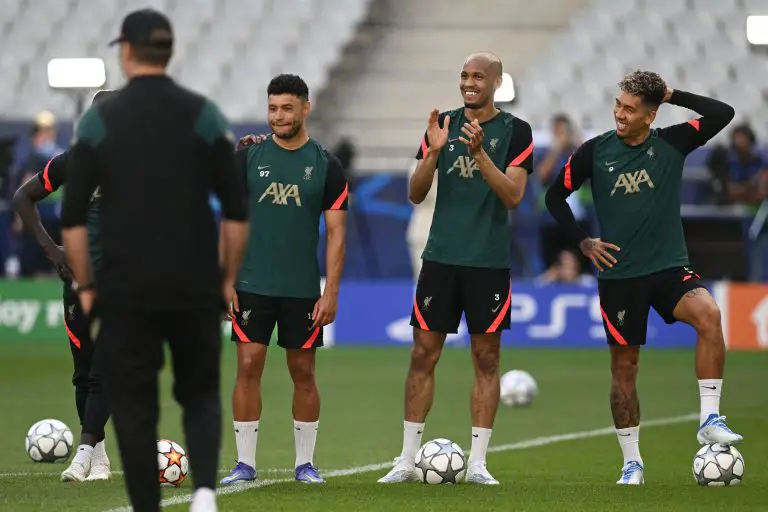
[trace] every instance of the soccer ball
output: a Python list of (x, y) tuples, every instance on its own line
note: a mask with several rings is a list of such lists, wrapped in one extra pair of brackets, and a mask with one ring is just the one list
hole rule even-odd
[(51, 419), (44, 419), (32, 425), (27, 434), (25, 442), (25, 448), (27, 453), (32, 460), (36, 462), (57, 462), (67, 460), (71, 453), (74, 440), (73, 435), (68, 426), (59, 420)]
[(507, 372), (501, 377), (500, 388), (501, 392), (500, 397), (502, 403), (509, 406), (522, 406), (529, 405), (538, 392), (537, 384), (533, 378), (528, 372), (521, 370), (512, 370)]
[(721, 444), (709, 444), (701, 447), (693, 459), (693, 474), (699, 486), (731, 486), (739, 484), (743, 478), (745, 466), (743, 457), (735, 447)]
[(466, 458), (462, 449), (455, 443), (447, 439), (439, 438), (426, 442), (416, 454), (415, 461), (416, 472), (420, 480), (425, 483), (432, 484), (457, 483), (462, 481), (466, 472)]
[(166, 487), (179, 487), (184, 481), (188, 473), (189, 463), (185, 450), (178, 444), (169, 440), (159, 440), (157, 443), (159, 478), (161, 486)]

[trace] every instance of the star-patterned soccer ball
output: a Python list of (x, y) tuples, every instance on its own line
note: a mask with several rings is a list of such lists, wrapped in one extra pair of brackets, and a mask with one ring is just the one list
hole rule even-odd
[(57, 462), (67, 460), (71, 453), (74, 440), (73, 435), (68, 426), (59, 420), (51, 419), (46, 419), (36, 422), (29, 430), (25, 442), (25, 448), (27, 453), (34, 462)]
[(739, 484), (743, 478), (745, 466), (743, 457), (735, 447), (721, 444), (709, 444), (701, 447), (693, 459), (693, 474), (699, 486), (731, 486)]
[(438, 438), (425, 443), (418, 452), (415, 459), (416, 472), (420, 480), (425, 483), (432, 484), (459, 483), (463, 480), (466, 472), (466, 458), (462, 449), (455, 443), (447, 439)]
[(159, 479), (161, 486), (168, 487), (179, 487), (183, 482), (188, 474), (189, 464), (188, 458), (184, 449), (178, 444), (169, 440), (159, 440), (157, 444), (159, 475)]

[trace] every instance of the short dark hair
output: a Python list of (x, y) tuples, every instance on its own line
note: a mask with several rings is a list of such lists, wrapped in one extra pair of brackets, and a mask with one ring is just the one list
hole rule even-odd
[(559, 113), (552, 117), (552, 124), (554, 125), (562, 123), (568, 126), (569, 127), (573, 126), (571, 120), (566, 113)]
[(291, 74), (280, 74), (272, 79), (268, 85), (267, 94), (272, 95), (291, 94), (305, 101), (309, 100), (309, 90), (305, 81), (297, 75)]
[(134, 52), (135, 58), (138, 62), (149, 65), (166, 67), (171, 59), (173, 51), (173, 35), (167, 30), (158, 29), (153, 31), (147, 44), (140, 44), (132, 45)]
[(110, 90), (104, 89), (106, 90), (100, 90), (96, 92), (92, 100), (92, 104), (94, 105), (101, 102), (106, 100), (116, 95), (118, 90)]
[(741, 134), (747, 137), (753, 146), (756, 142), (756, 136), (750, 125), (747, 123), (743, 123), (734, 127), (732, 131), (732, 138), (739, 134)]
[(667, 91), (667, 85), (660, 75), (651, 71), (637, 70), (624, 77), (619, 86), (622, 91), (632, 95), (640, 96), (646, 105), (657, 109), (662, 103)]

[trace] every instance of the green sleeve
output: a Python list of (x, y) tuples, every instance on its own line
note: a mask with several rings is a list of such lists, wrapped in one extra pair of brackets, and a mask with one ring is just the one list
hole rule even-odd
[(209, 100), (206, 100), (198, 116), (195, 126), (196, 133), (202, 137), (207, 143), (212, 145), (217, 139), (228, 139), (230, 143), (234, 143), (234, 136), (231, 130), (228, 122), (217, 106)]
[(75, 135), (72, 146), (79, 143), (85, 145), (95, 150), (106, 136), (106, 128), (101, 114), (97, 106), (91, 106), (80, 118), (75, 129)]

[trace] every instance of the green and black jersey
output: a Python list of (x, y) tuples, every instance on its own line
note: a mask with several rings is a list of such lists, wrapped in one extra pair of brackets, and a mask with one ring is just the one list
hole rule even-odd
[[(89, 204), (86, 219), (86, 226), (88, 233), (89, 247), (91, 261), (94, 268), (98, 268), (101, 262), (102, 254), (99, 238), (99, 228), (98, 224), (99, 206), (99, 189), (97, 188), (92, 195)], [(46, 191), (52, 194), (58, 191), (66, 182), (66, 169), (68, 154), (69, 153), (65, 152), (49, 160), (43, 171), (37, 174), (37, 178)]]
[(690, 152), (704, 144), (730, 122), (734, 114), (730, 106), (716, 100), (681, 91), (674, 91), (669, 104), (690, 108), (703, 116), (694, 120), (660, 129), (652, 129), (644, 142), (635, 146), (628, 145), (611, 130), (586, 142), (572, 155), (547, 193), (547, 205), (554, 218), (568, 229), (574, 239), (582, 240), (588, 236), (578, 228), (564, 199), (589, 179), (599, 222), (601, 239), (619, 246), (621, 250), (614, 254), (619, 263), (601, 272), (599, 277), (605, 279), (629, 278), (647, 275), (670, 268), (686, 266), (689, 262), (680, 211), (681, 182), (685, 158)]
[(236, 284), (237, 291), (275, 297), (302, 298), (314, 299), (320, 297), (320, 273), (317, 255), (319, 238), (319, 223), (321, 214), (327, 210), (347, 210), (348, 186), (340, 162), (312, 138), (297, 150), (288, 150), (280, 146), (271, 137), (261, 143), (239, 150), (236, 155), (239, 170), (247, 184), (251, 223), (248, 245)]
[[(445, 116), (450, 117), (448, 142), (438, 156), (437, 171), (438, 175), (436, 204), (427, 244), (422, 256), (424, 260), (459, 266), (490, 268), (509, 268), (510, 232), (508, 222), (508, 209), (484, 179), (474, 159), (470, 157), (467, 146), (458, 139), (464, 135), (461, 129), (468, 121), (463, 108), (439, 114), (439, 122), (441, 127)], [(504, 111), (500, 111), (495, 117), (481, 124), (484, 131), (484, 149), (499, 170), (504, 173), (508, 167), (523, 167), (529, 174), (533, 172), (533, 145), (531, 128), (528, 123)], [(416, 157), (421, 160), (429, 145), (426, 133)]]
[(210, 193), (215, 193), (221, 201), (224, 219), (236, 221), (247, 220), (247, 207), (243, 184), (236, 170), (234, 139), (227, 122), (216, 105), (205, 98), (178, 85), (168, 76), (135, 76), (117, 95), (91, 106), (78, 121), (73, 144), (68, 156), (62, 215), (62, 227), (86, 226), (93, 194), (98, 190), (99, 202), (98, 219), (102, 259), (95, 273), (100, 299), (106, 304), (125, 304), (130, 307), (177, 308), (221, 307), (222, 302), (217, 226), (210, 204)]

